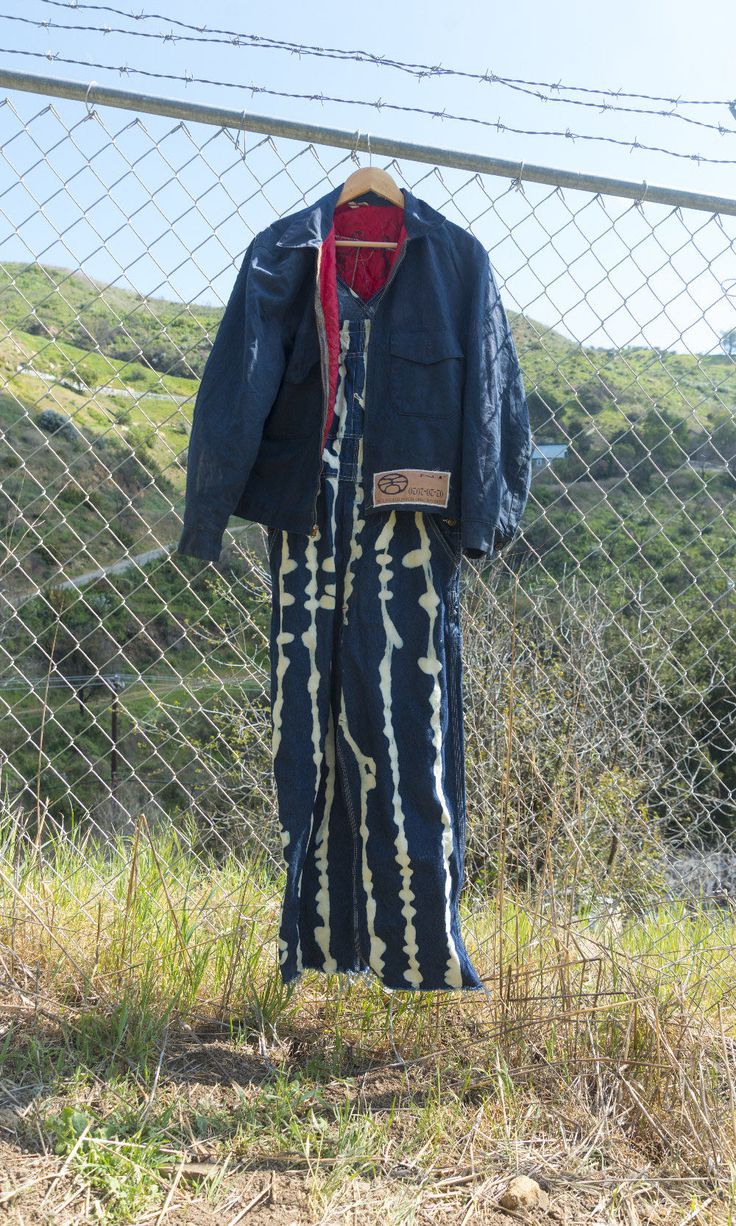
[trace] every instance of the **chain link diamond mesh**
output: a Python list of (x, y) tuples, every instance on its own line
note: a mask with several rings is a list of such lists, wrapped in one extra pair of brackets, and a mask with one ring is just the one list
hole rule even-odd
[[(175, 555), (183, 500), (187, 439), (198, 379), (243, 252), (255, 232), (334, 187), (356, 167), (350, 151), (67, 102), (6, 98), (2, 109), (0, 279), (0, 611), (0, 696), (3, 791), (15, 819), (5, 844), (12, 864), (23, 847), (56, 847), (47, 864), (83, 921), (127, 912), (119, 861), (99, 853), (108, 844), (170, 830), (179, 850), (168, 891), (184, 886), (192, 863), (249, 866), (251, 894), (273, 928), (278, 910), (282, 863), (271, 764), (268, 682), (269, 577), (261, 527), (233, 520), (218, 566)], [(519, 893), (580, 919), (642, 915), (673, 899), (725, 908), (736, 881), (731, 835), (736, 824), (736, 509), (736, 217), (398, 160), (383, 162), (396, 179), (485, 242), (501, 287), (523, 369), (535, 441), (534, 475), (521, 537), (491, 566), (462, 561), (468, 804), (465, 905), (471, 917), (490, 898)], [(62, 848), (82, 830), (98, 891), (82, 890)], [(73, 922), (62, 929), (66, 954), (81, 958)], [(231, 898), (233, 924), (242, 918), (242, 904)], [(478, 949), (492, 938), (479, 926)]]

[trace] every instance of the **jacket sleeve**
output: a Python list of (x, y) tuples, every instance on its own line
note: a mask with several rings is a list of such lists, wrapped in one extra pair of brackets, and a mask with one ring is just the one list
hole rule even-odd
[(221, 552), (223, 535), (244, 488), (256, 456), (263, 432), (263, 405), (270, 405), (283, 369), (284, 357), (279, 330), (265, 326), (271, 311), (269, 302), (273, 293), (272, 278), (258, 255), (260, 235), (256, 235), (248, 246), (206, 362), (195, 402), (188, 449), (184, 515), (177, 553), (217, 562)]
[(466, 346), (466, 366), (463, 407), (461, 531), (463, 552), (470, 558), (493, 557), (517, 536), (530, 487), (532, 442), (528, 406), (516, 349), (487, 252), (479, 242), (478, 268), (472, 292), (469, 328)]

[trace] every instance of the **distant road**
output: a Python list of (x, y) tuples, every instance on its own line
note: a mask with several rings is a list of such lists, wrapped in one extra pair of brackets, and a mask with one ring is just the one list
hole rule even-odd
[(173, 551), (175, 547), (172, 543), (145, 551), (139, 554), (126, 557), (114, 563), (84, 573), (71, 579), (56, 582), (55, 586), (62, 588), (81, 587), (108, 574), (123, 572), (135, 563), (143, 565)]
[(120, 396), (138, 400), (149, 399), (174, 402), (182, 405), (192, 400), (196, 393), (183, 394), (171, 392), (156, 392), (123, 387), (103, 386), (91, 387), (83, 383), (70, 379), (59, 378), (55, 373), (38, 370), (30, 363), (19, 363), (16, 368), (17, 373), (30, 375), (44, 381), (48, 387), (59, 386), (79, 394), (90, 397), (103, 395), (110, 396)]
[[(176, 545), (170, 543), (147, 550), (136, 555), (129, 555), (117, 561), (89, 571), (69, 579), (56, 578), (52, 580), (54, 586), (62, 589), (81, 588), (109, 574), (122, 573), (135, 564), (144, 565), (160, 557), (167, 556), (176, 549)], [(8, 606), (15, 610), (19, 609), (23, 604), (41, 594), (42, 589), (37, 586), (29, 591), (16, 595), (9, 595), (0, 586), (0, 611)], [(249, 529), (252, 525), (247, 523), (228, 529), (232, 534), (236, 535)]]
[(201, 688), (227, 688), (232, 685), (256, 693), (266, 693), (263, 685), (243, 679), (243, 672), (226, 674), (216, 678), (208, 677), (201, 678), (171, 674), (135, 673), (118, 672), (107, 674), (73, 675), (58, 675), (31, 677), (15, 677), (0, 678), (0, 691), (27, 691), (41, 689), (56, 689), (60, 688), (89, 691), (93, 688), (103, 688), (107, 690), (121, 692), (143, 682), (158, 695), (173, 689), (184, 687), (189, 693)]

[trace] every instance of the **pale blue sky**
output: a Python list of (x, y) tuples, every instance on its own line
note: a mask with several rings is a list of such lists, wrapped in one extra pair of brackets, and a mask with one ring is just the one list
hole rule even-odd
[[(106, 84), (263, 114), (568, 169), (736, 197), (736, 121), (726, 107), (680, 107), (678, 113), (730, 129), (723, 135), (679, 120), (542, 101), (506, 87), (447, 77), (418, 81), (402, 71), (262, 48), (206, 45), (35, 27), (2, 19), (0, 46), (136, 68), (243, 83), (240, 89), (163, 80), (0, 52), (0, 62), (14, 69)], [(76, 261), (94, 275), (129, 283), (144, 292), (216, 302), (225, 296), (251, 230), (321, 194), (354, 169), (338, 149), (320, 149), (320, 163), (334, 172), (328, 182), (314, 158), (296, 158), (292, 183), (284, 174), (251, 201), (254, 186), (280, 169), (260, 138), (246, 134), (246, 174), (221, 139), (187, 168), (182, 142), (170, 141), (177, 181), (189, 193), (170, 205), (145, 206), (145, 189), (166, 178), (164, 162), (152, 165), (150, 141), (127, 129), (114, 152), (95, 154), (99, 175), (85, 187), (81, 167), (94, 142), (87, 131), (53, 149), (61, 131), (52, 119), (34, 119), (32, 142), (20, 134), (16, 117), (0, 110), (0, 136), (10, 154), (0, 165), (0, 190), (11, 233), (0, 245), (0, 259), (36, 257), (70, 266)], [(148, 11), (267, 37), (368, 52), (455, 69), (588, 87), (705, 99), (736, 97), (732, 13), (724, 0), (702, 5), (627, 0), (599, 6), (566, 0), (551, 6), (524, 0), (502, 5), (465, 0), (451, 5), (379, 0), (368, 6), (284, 3), (279, 5), (116, 0), (122, 11)], [(485, 178), (488, 199), (467, 188), (468, 172), (442, 169), (442, 183), (426, 177), (431, 168), (401, 160), (405, 180), (455, 221), (468, 222), (491, 250), (509, 305), (591, 344), (645, 343), (712, 350), (720, 330), (733, 325), (736, 301), (722, 290), (736, 274), (733, 243), (736, 219), (725, 218), (725, 232), (705, 214), (685, 213), (684, 225), (663, 209), (632, 215), (630, 201), (612, 201), (608, 217), (584, 206), (583, 193), (569, 193), (563, 209), (547, 188), (531, 185), (525, 200), (500, 179)], [(300, 93), (318, 93), (454, 112), (523, 129), (570, 130), (580, 138), (516, 135), (483, 126), (360, 105), (296, 100), (250, 91), (251, 84)], [(134, 25), (111, 13), (5, 0), (0, 14), (77, 25)], [(712, 158), (733, 159), (735, 165), (713, 165), (582, 138), (583, 134), (610, 137)], [(40, 110), (45, 100), (16, 92), (8, 96), (25, 121)], [(37, 162), (39, 145), (47, 155), (28, 178), (28, 192), (6, 191), (13, 178)], [(105, 130), (117, 133), (133, 116), (102, 108)], [(56, 100), (54, 107), (68, 127), (80, 118), (80, 104)], [(143, 156), (137, 183), (130, 175), (116, 187), (121, 166)], [(172, 121), (145, 117), (146, 130), (156, 137), (172, 129)], [(149, 33), (168, 29), (167, 22), (140, 21), (132, 28)], [(621, 98), (620, 105), (659, 110), (668, 105)], [(295, 158), (301, 146), (280, 141), (281, 158)], [(75, 186), (52, 200), (56, 186), (76, 173)], [(197, 145), (214, 139), (214, 130), (196, 127)], [(32, 222), (28, 210), (34, 199), (45, 204)], [(64, 243), (53, 245), (54, 229), (64, 231)], [(492, 199), (498, 208), (477, 221)], [(184, 213), (194, 194), (201, 207)], [(110, 190), (110, 201), (100, 200), (100, 185)], [(625, 213), (619, 235), (613, 220)], [(162, 216), (173, 230), (162, 232)]]

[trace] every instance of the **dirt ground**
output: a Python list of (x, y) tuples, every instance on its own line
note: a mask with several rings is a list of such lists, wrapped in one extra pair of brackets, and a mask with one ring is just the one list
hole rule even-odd
[[(222, 1032), (172, 1036), (154, 1086), (156, 1110), (167, 1112), (173, 1144), (170, 1167), (158, 1170), (156, 1194), (144, 1211), (126, 1219), (111, 1210), (92, 1173), (52, 1149), (44, 1123), (50, 1112), (81, 1103), (102, 1117), (115, 1090), (102, 1079), (94, 1085), (35, 1084), (28, 1078), (0, 1081), (0, 1221), (17, 1226), (64, 1226), (74, 1223), (121, 1223), (144, 1226), (314, 1226), (410, 1223), (437, 1226), (509, 1226), (517, 1220), (533, 1226), (693, 1226), (732, 1221), (723, 1192), (678, 1180), (638, 1178), (644, 1164), (633, 1153), (631, 1167), (603, 1173), (577, 1163), (572, 1151), (567, 1162), (552, 1160), (554, 1137), (541, 1137), (523, 1151), (527, 1158), (511, 1170), (499, 1149), (466, 1147), (462, 1164), (448, 1148), (447, 1161), (409, 1162), (401, 1142), (402, 1114), (391, 1125), (390, 1138), (396, 1137), (396, 1161), (390, 1139), (367, 1176), (359, 1161), (289, 1151), (265, 1152), (262, 1145), (236, 1144), (228, 1122), (243, 1101), (254, 1101), (273, 1072), (278, 1053), (263, 1054), (256, 1046), (230, 1043)], [(398, 1068), (374, 1068), (364, 1058), (362, 1070), (322, 1087), (322, 1101), (376, 1117), (391, 1111), (399, 1099), (405, 1112), (421, 1111), (423, 1072), (410, 1087)], [(544, 1204), (526, 1211), (505, 1211), (499, 1202), (511, 1179), (517, 1174), (533, 1174), (541, 1186)], [(211, 1137), (196, 1138), (191, 1123), (199, 1109), (217, 1122)], [(296, 1043), (283, 1055), (291, 1072), (301, 1053)], [(468, 1097), (468, 1134), (479, 1103)], [(338, 1177), (329, 1181), (330, 1166), (340, 1162)], [(528, 1161), (538, 1144), (539, 1160)]]
[[(237, 1163), (223, 1179), (218, 1197), (210, 1203), (202, 1187), (208, 1180), (189, 1169), (172, 1178), (171, 1193), (162, 1194), (161, 1206), (135, 1219), (135, 1223), (166, 1223), (170, 1226), (237, 1226), (241, 1221), (251, 1226), (312, 1226), (317, 1223), (341, 1222), (351, 1224), (410, 1221), (418, 1224), (508, 1226), (518, 1220), (536, 1226), (595, 1226), (617, 1222), (648, 1224), (687, 1222), (687, 1208), (656, 1199), (646, 1205), (639, 1199), (616, 1196), (614, 1188), (574, 1192), (564, 1186), (550, 1187), (548, 1208), (512, 1213), (498, 1206), (499, 1190), (507, 1181), (479, 1170), (476, 1174), (448, 1175), (426, 1189), (412, 1214), (402, 1208), (416, 1198), (416, 1181), (408, 1172), (369, 1181), (355, 1176), (326, 1212), (315, 1214), (308, 1203), (308, 1172), (272, 1162), (253, 1170), (237, 1170)], [(26, 1188), (0, 1209), (11, 1226), (47, 1226), (98, 1221), (93, 1195), (66, 1173), (57, 1178), (63, 1163), (37, 1155), (23, 1155), (4, 1143), (0, 1147), (0, 1170), (5, 1188)], [(725, 1214), (722, 1218), (693, 1216), (690, 1221), (726, 1222)], [(615, 1211), (610, 1204), (612, 1197), (618, 1201)]]

